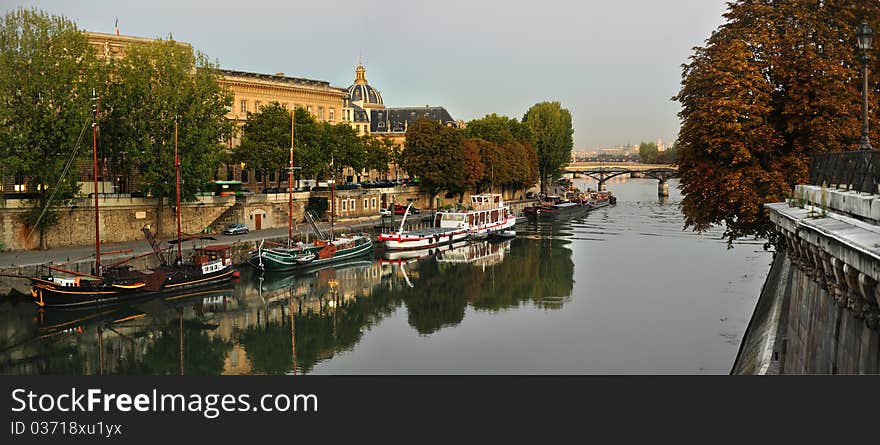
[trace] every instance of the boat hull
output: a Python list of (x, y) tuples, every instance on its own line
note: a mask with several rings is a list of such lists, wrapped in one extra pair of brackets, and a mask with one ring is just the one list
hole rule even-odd
[(170, 294), (181, 291), (208, 287), (227, 282), (234, 278), (236, 272), (234, 267), (230, 266), (208, 274), (174, 276), (170, 275), (167, 281), (158, 289), (148, 290), (143, 287), (133, 288), (126, 288), (104, 283), (86, 284), (79, 286), (58, 286), (47, 280), (41, 279), (33, 279), (32, 295), (37, 305), (43, 307), (71, 308), (92, 305), (112, 304), (156, 296)]
[(266, 272), (285, 272), (305, 269), (338, 262), (364, 255), (372, 251), (373, 243), (371, 239), (365, 237), (363, 242), (348, 249), (343, 249), (337, 250), (333, 256), (325, 258), (317, 258), (308, 262), (301, 262), (297, 261), (290, 255), (283, 254), (281, 249), (267, 249), (255, 251), (249, 260), (249, 264), (256, 268)]

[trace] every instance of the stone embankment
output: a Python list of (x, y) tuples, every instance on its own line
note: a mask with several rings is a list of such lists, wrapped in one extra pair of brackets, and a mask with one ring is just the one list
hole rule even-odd
[(880, 370), (880, 233), (880, 195), (825, 189), (817, 186), (799, 185), (794, 195), (805, 198), (799, 202), (767, 204), (770, 217), (780, 235), (783, 248), (776, 256), (731, 373), (738, 374), (877, 374)]
[[(25, 293), (30, 290), (29, 280), (2, 275), (17, 275), (29, 277), (39, 275), (41, 266), (48, 263), (61, 264), (67, 270), (91, 274), (94, 263), (94, 245), (85, 245), (46, 250), (12, 251), (0, 252), (0, 297), (14, 290)], [(190, 249), (195, 246), (206, 246), (223, 244), (231, 246), (234, 263), (238, 265), (246, 263), (249, 252), (257, 248), (263, 240), (270, 242), (284, 242), (289, 234), (286, 221), (284, 226), (266, 230), (252, 231), (248, 234), (232, 236), (212, 233), (210, 240), (197, 240), (185, 242), (183, 247)], [(158, 258), (154, 255), (147, 255), (151, 250), (147, 242), (140, 240), (117, 243), (102, 244), (102, 252), (125, 252), (102, 255), (102, 265), (108, 265), (137, 256), (142, 256), (126, 263), (137, 269), (158, 266)], [(351, 232), (363, 232), (374, 233), (389, 229), (392, 219), (388, 217), (369, 216), (343, 219), (333, 226), (336, 233)], [(433, 220), (433, 212), (427, 211), (407, 218), (406, 228), (416, 228), (430, 225)], [(511, 211), (518, 214), (524, 208), (535, 201), (524, 200), (510, 202)], [(305, 238), (308, 226), (300, 222), (296, 228), (301, 238)], [(329, 229), (329, 222), (319, 223), (319, 228), (326, 233)], [(396, 229), (401, 221), (401, 216), (395, 216), (393, 220)]]

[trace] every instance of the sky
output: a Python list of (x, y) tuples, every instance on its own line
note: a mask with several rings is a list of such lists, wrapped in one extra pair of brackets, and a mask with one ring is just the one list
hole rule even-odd
[(68, 0), (17, 1), (1, 0), (3, 13), (18, 7), (34, 7), (73, 19), (83, 30), (112, 33), (117, 16), (121, 34), (145, 37), (169, 37), (189, 43), (228, 69), (320, 79), (342, 88), (351, 85), (358, 60), (362, 58), (369, 83), (382, 92), (386, 106), (443, 106), (457, 119), (469, 120), (493, 113), (520, 118), (533, 103), (556, 100), (572, 112), (576, 150), (589, 150), (644, 141), (674, 141), (679, 129), (679, 104), (670, 100), (680, 90), (681, 66), (722, 22), (727, 0), (449, 0), (425, 2), (410, 0), (248, 0), (178, 1)]

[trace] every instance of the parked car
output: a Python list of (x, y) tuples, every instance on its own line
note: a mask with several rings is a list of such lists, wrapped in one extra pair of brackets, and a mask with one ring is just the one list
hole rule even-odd
[[(399, 215), (403, 215), (406, 213), (407, 205), (395, 204), (394, 214)], [(420, 210), (419, 209), (415, 207), (411, 207), (409, 211), (411, 215), (412, 214), (419, 214)]]
[(356, 183), (345, 183), (347, 184), (342, 184), (336, 187), (337, 190), (351, 190), (363, 188), (360, 184)]
[(235, 223), (233, 224), (229, 224), (222, 232), (227, 235), (232, 235), (245, 234), (249, 233), (249, 230), (245, 224)]
[(240, 189), (235, 192), (236, 196), (246, 196), (253, 195), (254, 193), (248, 189), (244, 188), (243, 188), (241, 189)]
[(379, 212), (381, 216), (389, 216), (391, 215), (391, 211), (389, 209), (385, 208), (381, 208), (380, 207)]

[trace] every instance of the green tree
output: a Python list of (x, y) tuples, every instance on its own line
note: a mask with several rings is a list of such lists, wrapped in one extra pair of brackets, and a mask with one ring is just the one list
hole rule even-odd
[[(790, 0), (770, 2), (739, 0), (729, 4), (725, 22), (707, 41), (705, 46), (696, 48), (688, 64), (683, 66), (681, 91), (673, 99), (681, 103), (681, 127), (676, 147), (683, 197), (682, 206), (687, 226), (702, 232), (717, 224), (724, 224), (727, 241), (746, 236), (768, 236), (772, 230), (763, 203), (782, 201), (793, 185), (806, 179), (809, 156), (812, 152), (857, 149), (859, 135), (861, 63), (857, 54), (855, 32), (860, 22), (867, 17), (877, 29), (880, 4), (869, 0), (808, 2)], [(876, 94), (879, 85), (875, 75), (869, 88)], [(878, 62), (874, 57), (870, 71), (877, 72)]]
[(130, 169), (140, 172), (142, 190), (159, 199), (159, 210), (164, 204), (165, 200), (175, 196), (176, 182), (174, 163), (175, 122), (178, 126), (181, 166), (181, 193), (184, 200), (191, 200), (214, 176), (221, 157), (223, 148), (219, 141), (232, 132), (232, 124), (224, 117), (232, 103), (232, 94), (218, 84), (219, 74), (214, 66), (203, 53), (194, 53), (192, 49), (170, 39), (151, 42), (131, 44), (127, 47), (125, 56), (111, 64), (112, 74), (106, 97), (107, 116), (103, 127), (118, 159), (124, 159)]
[(364, 167), (368, 170), (374, 170), (387, 179), (387, 175), (390, 167), (396, 146), (390, 140), (367, 135), (363, 137), (364, 157)]
[(465, 169), (461, 148), (463, 138), (460, 132), (452, 128), (444, 126), (430, 119), (424, 118), (419, 118), (408, 127), (406, 134), (406, 145), (402, 156), (404, 168), (411, 174), (419, 178), (422, 184), (433, 195), (444, 189), (451, 189), (464, 182)]
[(652, 164), (657, 163), (658, 156), (660, 152), (656, 143), (652, 142), (642, 142), (639, 147), (639, 155), (642, 163), (648, 164)]
[(331, 172), (338, 183), (342, 175), (342, 171), (346, 168), (352, 168), (355, 172), (359, 172), (364, 168), (365, 162), (365, 153), (364, 142), (358, 135), (354, 128), (345, 123), (333, 124), (324, 122), (322, 126), (322, 137), (321, 148), (325, 155), (329, 155), (332, 167)]
[(294, 138), (295, 144), (294, 163), (301, 169), (296, 171), (295, 177), (299, 179), (303, 177), (323, 179), (329, 165), (330, 157), (322, 148), (323, 126), (317, 122), (310, 112), (301, 107), (297, 107), (294, 112), (295, 120), (295, 134)]
[[(242, 137), (240, 145), (233, 150), (233, 159), (238, 162), (243, 162), (246, 166), (260, 172), (264, 181), (265, 189), (269, 172), (280, 172), (289, 164), (289, 153), (291, 141), (291, 114), (276, 101), (263, 106), (256, 113), (248, 113), (246, 121), (242, 128)], [(276, 187), (280, 187), (281, 175), (278, 175)]]
[(562, 108), (560, 102), (542, 102), (531, 107), (523, 117), (523, 123), (531, 129), (534, 136), (535, 148), (537, 150), (539, 178), (542, 192), (546, 191), (547, 185), (561, 176), (564, 168), (569, 162), (573, 145), (573, 135), (572, 118), (569, 110)]
[[(24, 176), (31, 197), (30, 209), (23, 218), (26, 225), (39, 231), (40, 248), (46, 248), (45, 230), (58, 222), (58, 215), (52, 206), (61, 204), (79, 192), (77, 184), (79, 173), (76, 159), (91, 158), (91, 132), (89, 128), (92, 91), (100, 82), (102, 75), (92, 50), (85, 37), (71, 20), (35, 10), (19, 9), (6, 14), (0, 24), (0, 136), (0, 164), (5, 172)], [(64, 166), (72, 162), (69, 172)]]

